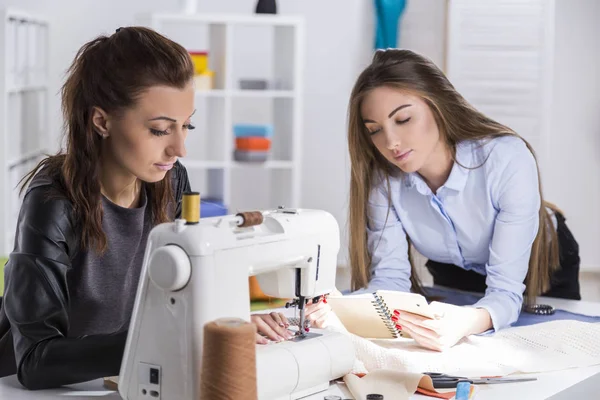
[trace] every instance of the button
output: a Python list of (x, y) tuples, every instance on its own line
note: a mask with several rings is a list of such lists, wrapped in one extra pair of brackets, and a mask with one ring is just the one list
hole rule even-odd
[(156, 368), (150, 368), (150, 375), (149, 379), (151, 384), (159, 385), (159, 370)]

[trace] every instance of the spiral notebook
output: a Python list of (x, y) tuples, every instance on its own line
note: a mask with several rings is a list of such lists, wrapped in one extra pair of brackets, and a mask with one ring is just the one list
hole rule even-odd
[(394, 310), (406, 311), (429, 318), (435, 317), (424, 296), (419, 294), (385, 290), (379, 290), (372, 293), (342, 296), (331, 296), (327, 298), (327, 302), (348, 331), (363, 338), (376, 339), (410, 337), (409, 335), (397, 329), (392, 318)]

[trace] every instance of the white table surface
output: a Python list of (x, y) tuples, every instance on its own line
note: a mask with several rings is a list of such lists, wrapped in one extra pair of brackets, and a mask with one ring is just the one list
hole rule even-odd
[[(593, 380), (600, 380), (600, 364), (592, 367), (572, 369), (548, 373), (530, 374), (537, 377), (538, 381), (492, 385), (480, 385), (476, 400), (491, 400), (524, 399), (531, 400), (546, 399), (560, 392), (577, 384), (594, 375), (599, 374)], [(22, 389), (15, 376), (10, 376), (0, 379), (0, 399), (21, 400), (67, 399), (78, 400), (97, 398), (105, 400), (121, 398), (116, 392), (105, 390), (102, 385), (102, 379), (57, 389), (38, 391), (29, 391)], [(540, 298), (538, 302), (551, 305), (564, 310), (587, 315), (600, 316), (600, 303), (544, 298)], [(352, 397), (343, 384), (332, 383), (328, 391), (316, 394), (305, 398), (305, 400), (322, 400), (325, 394), (339, 395), (344, 399)], [(598, 398), (599, 393), (585, 393), (579, 398), (584, 399)], [(433, 399), (429, 396), (414, 395), (410, 399)], [(569, 400), (577, 400), (576, 397)]]

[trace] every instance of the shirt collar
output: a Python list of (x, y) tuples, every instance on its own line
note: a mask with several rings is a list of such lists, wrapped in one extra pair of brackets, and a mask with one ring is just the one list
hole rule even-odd
[(465, 187), (472, 164), (473, 154), (472, 143), (468, 141), (463, 141), (456, 145), (456, 159), (454, 163), (450, 174), (446, 182), (443, 186), (456, 191), (459, 192)]
[[(465, 187), (470, 170), (473, 157), (472, 149), (472, 143), (469, 141), (463, 141), (456, 145), (456, 158), (449, 176), (443, 187), (460, 192)], [(402, 174), (405, 187), (416, 187), (419, 192), (424, 195), (432, 194), (432, 191), (424, 180), (418, 173), (414, 172), (415, 173)]]

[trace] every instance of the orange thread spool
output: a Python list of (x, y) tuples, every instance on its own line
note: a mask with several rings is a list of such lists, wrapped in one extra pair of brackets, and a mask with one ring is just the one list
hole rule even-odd
[(242, 212), (235, 215), (241, 218), (242, 220), (241, 224), (238, 224), (239, 227), (246, 227), (258, 225), (262, 224), (264, 219), (262, 213), (259, 211), (254, 211), (250, 212)]

